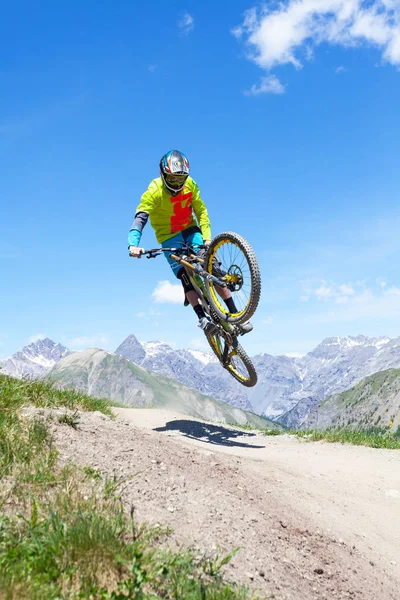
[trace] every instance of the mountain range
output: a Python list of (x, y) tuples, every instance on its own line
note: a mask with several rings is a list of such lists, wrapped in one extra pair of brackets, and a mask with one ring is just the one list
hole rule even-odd
[(247, 424), (261, 428), (277, 428), (275, 424), (257, 415), (209, 397), (174, 380), (147, 370), (116, 354), (95, 348), (90, 348), (81, 352), (72, 353), (57, 363), (45, 377), (63, 388), (74, 388), (90, 396), (110, 399), (125, 406), (148, 407), (165, 407), (178, 413), (217, 422), (243, 425)]
[[(175, 350), (163, 342), (141, 342), (132, 334), (126, 338), (116, 350), (116, 354), (151, 372), (173, 379), (208, 396), (245, 410), (250, 410), (290, 427), (297, 427), (306, 421), (313, 407), (332, 395), (348, 390), (364, 378), (380, 371), (400, 367), (400, 338), (392, 339), (385, 337), (370, 338), (365, 336), (326, 338), (311, 352), (300, 358), (262, 354), (252, 357), (260, 380), (254, 388), (244, 388), (222, 369), (216, 358), (210, 353), (185, 349)], [(4, 371), (16, 376), (26, 375), (36, 377), (41, 376), (69, 353), (68, 349), (47, 339), (28, 346), (8, 359), (0, 361)]]
[(146, 368), (176, 379), (185, 384), (226, 402), (256, 412), (290, 427), (296, 427), (304, 422), (313, 406), (330, 395), (350, 388), (364, 377), (385, 369), (400, 367), (400, 338), (392, 339), (385, 337), (371, 338), (364, 336), (325, 339), (311, 352), (300, 358), (263, 354), (257, 355), (252, 358), (258, 374), (258, 384), (253, 388), (244, 388), (222, 369), (218, 362), (211, 354), (188, 350), (174, 350), (167, 345), (157, 342), (141, 343), (131, 334), (116, 350), (116, 353)]

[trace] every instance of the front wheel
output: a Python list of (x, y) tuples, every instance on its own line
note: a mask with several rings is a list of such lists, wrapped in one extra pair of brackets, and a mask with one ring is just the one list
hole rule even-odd
[(224, 302), (218, 293), (221, 289), (212, 281), (205, 280), (210, 303), (218, 316), (224, 320), (238, 324), (246, 322), (254, 314), (259, 302), (261, 290), (261, 278), (257, 260), (254, 252), (246, 240), (238, 234), (231, 232), (226, 232), (218, 235), (213, 239), (208, 249), (205, 264), (206, 271), (224, 282), (231, 294), (236, 307), (236, 313), (230, 313)]
[(214, 333), (206, 335), (209, 344), (214, 353), (220, 361), (222, 365), (238, 382), (247, 387), (253, 387), (257, 382), (257, 374), (254, 366), (249, 357), (239, 343), (234, 346), (229, 346), (223, 336), (217, 331)]

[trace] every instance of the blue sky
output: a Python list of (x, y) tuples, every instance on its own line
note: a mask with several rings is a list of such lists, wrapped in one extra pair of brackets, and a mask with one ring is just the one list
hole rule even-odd
[[(186, 153), (209, 210), (214, 234), (226, 230), (237, 231), (249, 240), (258, 255), (263, 279), (263, 297), (254, 320), (255, 331), (243, 341), (249, 353), (305, 353), (325, 337), (339, 335), (400, 336), (400, 180), (399, 157), (400, 119), (400, 1), (322, 0), (317, 5), (312, 0), (269, 2), (262, 7), (251, 0), (153, 3), (105, 2), (32, 3), (19, 0), (0, 9), (0, 195), (2, 234), (0, 240), (0, 358), (11, 354), (36, 336), (46, 335), (76, 350), (94, 344), (113, 350), (131, 331), (141, 340), (163, 339), (176, 347), (206, 348), (192, 311), (176, 303), (175, 282), (164, 259), (133, 261), (127, 257), (126, 239), (139, 198), (152, 178), (157, 176), (159, 156), (175, 146)], [(144, 232), (143, 245), (151, 248), (156, 241), (149, 224)]]

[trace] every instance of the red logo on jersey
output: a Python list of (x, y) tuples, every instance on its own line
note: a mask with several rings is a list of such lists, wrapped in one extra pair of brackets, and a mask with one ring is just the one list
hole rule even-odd
[(171, 217), (170, 221), (171, 227), (171, 233), (176, 233), (181, 231), (185, 229), (190, 226), (192, 218), (192, 191), (187, 193), (181, 193), (177, 195), (170, 198), (170, 202), (174, 205), (174, 213)]

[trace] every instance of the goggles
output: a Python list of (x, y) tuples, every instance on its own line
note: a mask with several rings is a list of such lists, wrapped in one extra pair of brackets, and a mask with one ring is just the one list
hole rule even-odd
[(188, 177), (188, 174), (165, 174), (165, 179), (168, 184), (169, 185), (173, 188), (177, 188), (182, 187), (185, 183)]

